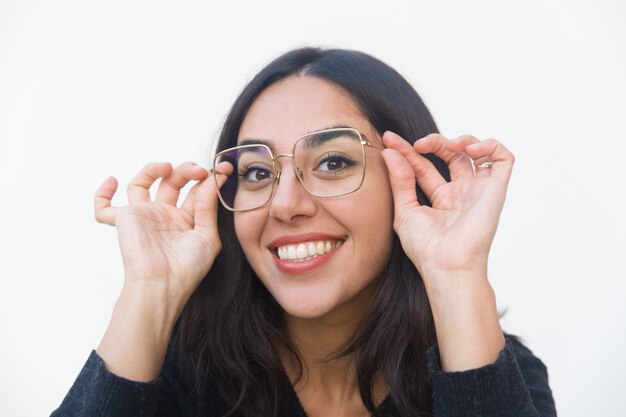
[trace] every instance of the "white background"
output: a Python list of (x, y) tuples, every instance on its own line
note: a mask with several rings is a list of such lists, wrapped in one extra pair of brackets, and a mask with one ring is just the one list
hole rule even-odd
[[(469, 134), (500, 139), (516, 154), (517, 162), (492, 254), (490, 274), (501, 309), (509, 308), (503, 322), (505, 330), (521, 335), (530, 347), (547, 365), (558, 411), (563, 416), (619, 416), (626, 407), (625, 393), (626, 237), (623, 164), (626, 158), (626, 7), (623, 1), (349, 1), (218, 2), (112, 2), (0, 0), (0, 416), (46, 416), (61, 402), (91, 350), (97, 346), (121, 286), (123, 274), (114, 229), (95, 223), (92, 213), (92, 194), (107, 176), (116, 175), (123, 187), (147, 161), (204, 162), (232, 101), (247, 81), (265, 64), (287, 49), (307, 45), (360, 49), (382, 59), (408, 78), (430, 107), (444, 135)], [(125, 204), (124, 187), (113, 203)]]

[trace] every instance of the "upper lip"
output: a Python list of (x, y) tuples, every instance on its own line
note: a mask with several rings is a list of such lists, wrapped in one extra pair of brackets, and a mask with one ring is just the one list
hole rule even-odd
[(281, 236), (271, 241), (268, 246), (271, 248), (276, 248), (282, 246), (307, 242), (314, 241), (339, 240), (345, 240), (346, 236), (328, 234), (324, 233), (313, 232), (311, 233), (307, 233), (288, 235)]

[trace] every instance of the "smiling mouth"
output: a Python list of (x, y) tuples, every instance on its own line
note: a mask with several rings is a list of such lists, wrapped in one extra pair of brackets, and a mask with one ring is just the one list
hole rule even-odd
[(331, 251), (340, 247), (343, 241), (339, 240), (321, 240), (319, 241), (312, 241), (295, 244), (285, 245), (274, 248), (274, 251), (281, 260), (292, 262), (301, 262), (313, 259), (323, 255)]

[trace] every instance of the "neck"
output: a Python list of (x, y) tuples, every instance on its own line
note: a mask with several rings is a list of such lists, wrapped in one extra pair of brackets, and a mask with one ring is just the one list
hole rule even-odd
[[(284, 348), (279, 351), (286, 372), (303, 405), (320, 404), (362, 404), (353, 358), (344, 356), (337, 359), (333, 358), (346, 344), (356, 331), (374, 292), (374, 284), (361, 292), (356, 298), (323, 316), (314, 318), (302, 318), (285, 315), (286, 333), (299, 354), (302, 364), (302, 373), (299, 378), (299, 364), (297, 359)], [(375, 384), (375, 403), (379, 405), (388, 391), (382, 379), (378, 378)]]

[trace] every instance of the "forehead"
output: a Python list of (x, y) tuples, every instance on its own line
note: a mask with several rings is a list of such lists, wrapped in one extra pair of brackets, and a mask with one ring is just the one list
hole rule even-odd
[(372, 134), (372, 128), (358, 106), (346, 91), (332, 83), (317, 77), (301, 76), (291, 76), (272, 85), (262, 92), (252, 105), (241, 126), (238, 139), (238, 143), (246, 139), (260, 139), (271, 142), (278, 149), (288, 149), (298, 137), (310, 132), (334, 126), (347, 126), (355, 128), (368, 136)]

